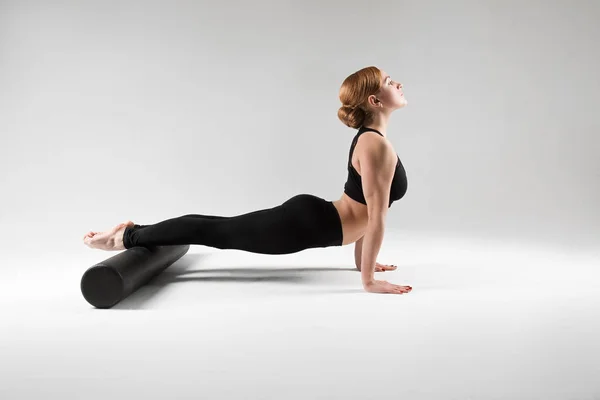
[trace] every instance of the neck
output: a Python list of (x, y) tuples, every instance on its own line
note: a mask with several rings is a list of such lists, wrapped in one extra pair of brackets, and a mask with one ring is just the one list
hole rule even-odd
[(389, 121), (391, 113), (381, 112), (373, 115), (372, 119), (369, 124), (365, 124), (366, 127), (375, 129), (379, 131), (383, 136), (387, 138), (387, 128)]

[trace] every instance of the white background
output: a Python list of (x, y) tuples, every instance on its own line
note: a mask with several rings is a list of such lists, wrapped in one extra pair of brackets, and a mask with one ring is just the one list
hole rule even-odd
[[(61, 398), (289, 398), (579, 399), (600, 395), (597, 334), (600, 203), (599, 74), (600, 4), (592, 1), (251, 1), (0, 1), (0, 258), (4, 335), (0, 348), (0, 394), (4, 399)], [(88, 230), (102, 231), (128, 219), (143, 225), (189, 213), (234, 215), (274, 206), (301, 192), (333, 200), (341, 197), (353, 130), (337, 120), (339, 86), (350, 73), (374, 64), (403, 84), (408, 106), (393, 113), (387, 133), (406, 169), (409, 183), (407, 195), (391, 207), (379, 262), (399, 265), (384, 279), (413, 286), (413, 293), (401, 296), (365, 294), (353, 265), (352, 247), (306, 251), (295, 255), (268, 256), (199, 247), (113, 310), (95, 310), (80, 296), (79, 280), (86, 268), (114, 254), (86, 248), (81, 239)], [(198, 277), (186, 280), (190, 265), (197, 265)]]

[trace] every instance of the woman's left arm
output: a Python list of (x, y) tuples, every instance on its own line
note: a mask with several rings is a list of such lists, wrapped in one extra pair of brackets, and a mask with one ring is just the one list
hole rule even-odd
[[(355, 248), (354, 252), (355, 264), (358, 270), (361, 271), (361, 265), (362, 247), (364, 235), (359, 240), (355, 242)], [(394, 265), (383, 265), (377, 262), (376, 263), (375, 272), (379, 272), (395, 270), (398, 267)]]
[(361, 269), (361, 263), (362, 247), (364, 235), (359, 240), (355, 242), (355, 248), (354, 252), (355, 264), (358, 270), (360, 271)]

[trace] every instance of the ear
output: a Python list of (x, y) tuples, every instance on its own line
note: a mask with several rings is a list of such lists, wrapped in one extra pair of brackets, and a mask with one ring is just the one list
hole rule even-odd
[(374, 107), (377, 107), (380, 102), (380, 100), (374, 95), (370, 95), (368, 98), (368, 103)]

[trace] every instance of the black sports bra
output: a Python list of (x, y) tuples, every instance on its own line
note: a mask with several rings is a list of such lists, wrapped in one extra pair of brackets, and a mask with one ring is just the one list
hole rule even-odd
[[(366, 202), (363, 191), (361, 176), (352, 165), (352, 155), (357, 142), (361, 134), (367, 131), (373, 131), (383, 136), (380, 132), (374, 129), (361, 126), (359, 129), (352, 142), (349, 153), (348, 168), (348, 177), (344, 187), (344, 192), (351, 198), (358, 202), (366, 205)], [(389, 203), (388, 208), (391, 207), (393, 202), (402, 198), (407, 191), (408, 183), (405, 169), (404, 169), (399, 156), (391, 186)]]

